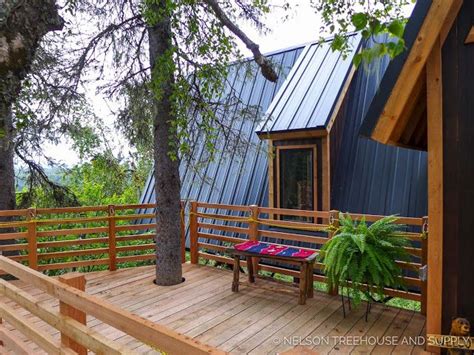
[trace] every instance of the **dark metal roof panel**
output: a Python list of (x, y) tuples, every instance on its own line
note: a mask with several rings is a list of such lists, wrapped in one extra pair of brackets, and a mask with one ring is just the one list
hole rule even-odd
[(366, 137), (370, 137), (377, 123), (390, 96), (398, 78), (405, 64), (409, 54), (417, 38), (426, 16), (432, 4), (432, 0), (419, 0), (416, 4), (411, 16), (405, 28), (404, 37), (406, 50), (392, 61), (385, 72), (378, 91), (368, 110), (360, 129), (360, 133)]
[(361, 125), (389, 62), (387, 58), (383, 58), (367, 66), (362, 66), (358, 69), (348, 92), (348, 99), (344, 106), (344, 131), (338, 139), (342, 140), (338, 157), (332, 161), (336, 164), (332, 184), (331, 207), (343, 211), (374, 214), (396, 214), (420, 217), (427, 214), (427, 160), (426, 153), (407, 149), (384, 145), (360, 136), (359, 131)]
[[(197, 200), (203, 202), (242, 205), (257, 204), (263, 206), (268, 205), (267, 194), (267, 162), (266, 143), (261, 141), (254, 132), (279, 89), (286, 80), (291, 69), (303, 50), (302, 46), (274, 53), (269, 58), (275, 63), (279, 73), (278, 83), (272, 83), (264, 79), (255, 63), (236, 63), (230, 68), (228, 76), (228, 84), (221, 98), (222, 101), (232, 92), (238, 96), (240, 104), (229, 108), (221, 113), (233, 128), (239, 131), (241, 139), (249, 144), (240, 147), (239, 151), (229, 150), (229, 143), (221, 136), (215, 143), (218, 153), (213, 161), (206, 163), (207, 155), (199, 135), (197, 132), (191, 160), (181, 162), (180, 173), (182, 181), (181, 196), (183, 200)], [(153, 203), (155, 199), (154, 179), (151, 173), (141, 199), (141, 203)], [(257, 108), (255, 117), (242, 119), (238, 112), (248, 107)], [(251, 73), (247, 73), (250, 65)], [(206, 162), (200, 166), (199, 162)]]
[(358, 33), (350, 36), (350, 43), (352, 50), (348, 53), (347, 57), (343, 57), (340, 51), (333, 52), (330, 47), (331, 39), (321, 43), (314, 43), (307, 46), (304, 50), (277, 96), (265, 115), (266, 119), (259, 126), (256, 130), (259, 134), (324, 127), (327, 123), (352, 66), (352, 60), (359, 47), (362, 38)]

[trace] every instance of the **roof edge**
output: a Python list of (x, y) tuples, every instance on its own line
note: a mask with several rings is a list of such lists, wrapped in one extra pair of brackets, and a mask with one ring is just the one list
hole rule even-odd
[(407, 49), (401, 54), (391, 61), (380, 83), (378, 91), (373, 98), (359, 132), (363, 137), (371, 138), (376, 126), (388, 100), (391, 95), (401, 71), (406, 63), (412, 49), (428, 14), (432, 4), (432, 0), (419, 0), (416, 4), (411, 16), (406, 26), (404, 38)]

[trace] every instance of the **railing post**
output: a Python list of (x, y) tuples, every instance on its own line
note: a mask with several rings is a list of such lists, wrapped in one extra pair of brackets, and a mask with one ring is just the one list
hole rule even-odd
[[(331, 210), (330, 213), (329, 219), (329, 223), (331, 227), (331, 231), (327, 234), (330, 239), (334, 237), (336, 230), (339, 226), (339, 214), (340, 212), (336, 210)], [(339, 291), (337, 286), (332, 289), (328, 289), (328, 294), (334, 296), (338, 295)]]
[(329, 238), (331, 238), (333, 237), (335, 233), (335, 228), (336, 230), (339, 226), (339, 214), (340, 212), (336, 210), (331, 210), (330, 212), (329, 219), (329, 223), (333, 230), (332, 229), (329, 233)]
[[(258, 241), (259, 238), (258, 233), (258, 229), (259, 225), (258, 221), (259, 213), (259, 207), (256, 205), (251, 205), (250, 207), (249, 205), (250, 213), (250, 217), (251, 221), (249, 221), (248, 225), (249, 233), (248, 231), (249, 236), (249, 240), (254, 241)], [(259, 258), (252, 257), (253, 269), (255, 274), (258, 274), (259, 262)]]
[(38, 261), (37, 238), (37, 224), (35, 220), (36, 218), (36, 208), (29, 208), (26, 219), (29, 223), (27, 228), (28, 248), (28, 264), (31, 269), (38, 270)]
[(109, 270), (114, 272), (117, 268), (116, 255), (116, 230), (115, 209), (115, 205), (108, 205), (108, 230), (109, 252)]
[[(59, 281), (67, 285), (75, 288), (82, 291), (85, 291), (86, 280), (84, 276), (80, 274), (76, 273), (69, 273), (59, 277)], [(87, 321), (86, 318), (86, 313), (65, 303), (60, 300), (60, 313), (65, 316), (69, 317), (85, 325)], [(65, 335), (66, 334), (61, 333), (61, 344), (66, 347), (70, 348), (80, 355), (87, 355), (87, 348), (79, 344)]]
[(198, 234), (197, 211), (197, 202), (195, 201), (191, 201), (190, 206), (190, 217), (189, 215), (190, 223), (190, 241), (191, 263), (193, 264), (197, 264), (198, 262)]
[[(423, 217), (423, 221), (422, 230), (423, 237), (421, 243), (422, 254), (421, 257), (421, 263), (422, 267), (427, 267), (428, 237), (428, 217)], [(427, 301), (427, 279), (422, 281), (421, 290), (421, 314), (426, 315)], [(426, 274), (427, 276), (427, 271)]]
[(186, 263), (186, 239), (185, 218), (185, 210), (186, 206), (184, 201), (181, 201), (180, 204), (181, 208), (180, 213), (180, 223), (181, 243), (181, 255), (182, 263)]

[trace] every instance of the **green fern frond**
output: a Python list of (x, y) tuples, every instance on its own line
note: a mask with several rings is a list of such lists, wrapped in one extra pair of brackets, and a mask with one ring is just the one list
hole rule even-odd
[(345, 287), (351, 282), (351, 288), (347, 291), (354, 299), (354, 304), (360, 302), (361, 293), (377, 295), (380, 299), (384, 299), (383, 294), (384, 287), (403, 288), (402, 269), (396, 264), (396, 260), (409, 260), (409, 255), (404, 248), (409, 245), (409, 240), (402, 235), (404, 226), (396, 223), (398, 216), (388, 216), (368, 225), (364, 218), (359, 221), (352, 219), (350, 215), (340, 213), (339, 218), (339, 227), (332, 230), (336, 234), (322, 247), (319, 259), (324, 265), (323, 270), (327, 278), (328, 286), (331, 288), (340, 286)]

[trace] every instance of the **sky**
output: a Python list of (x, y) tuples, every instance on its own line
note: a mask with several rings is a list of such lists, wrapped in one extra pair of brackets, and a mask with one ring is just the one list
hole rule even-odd
[[(276, 9), (264, 21), (271, 30), (271, 32), (263, 35), (250, 25), (245, 23), (240, 24), (241, 27), (252, 40), (259, 44), (262, 53), (266, 53), (285, 48), (305, 43), (319, 39), (320, 35), (319, 31), (320, 23), (318, 17), (315, 12), (311, 7), (308, 0), (291, 0), (292, 9), (286, 13), (281, 10)], [(71, 166), (79, 162), (79, 158), (67, 142), (63, 142), (58, 145), (47, 144), (45, 151), (47, 155), (54, 157), (56, 160)], [(110, 106), (114, 105), (101, 97), (94, 94), (95, 88), (90, 88), (88, 97), (97, 116), (101, 117), (109, 127), (113, 128), (114, 117), (110, 113)], [(127, 150), (125, 141), (116, 134), (115, 142), (116, 150)], [(242, 45), (241, 51), (247, 56), (251, 53)], [(287, 19), (283, 20), (284, 14), (288, 15)], [(272, 3), (278, 3), (284, 1), (275, 1)]]
[[(310, 5), (311, 1), (305, 0), (272, 0), (271, 4), (277, 5), (267, 17), (263, 21), (271, 31), (264, 34), (260, 33), (253, 27), (249, 24), (245, 23), (238, 24), (244, 32), (255, 42), (259, 44), (262, 53), (267, 53), (286, 48), (296, 46), (317, 40), (322, 37), (328, 34), (320, 33), (321, 21), (315, 10)], [(115, 109), (114, 104), (100, 96), (95, 94), (95, 87), (87, 88), (88, 97), (96, 115), (102, 119), (112, 132), (109, 136), (114, 136), (114, 141), (110, 142), (116, 153), (120, 152), (124, 156), (128, 155), (128, 147), (124, 138), (118, 133), (114, 134), (114, 117), (111, 113), (111, 109)], [(67, 165), (71, 166), (79, 162), (79, 158), (67, 142), (63, 142), (56, 146), (50, 144), (45, 147), (46, 154)], [(278, 6), (288, 1), (291, 5), (291, 9), (287, 11), (280, 10)], [(252, 55), (239, 40), (242, 53), (246, 56)], [(408, 17), (413, 9), (413, 5), (409, 5), (404, 8), (404, 13)]]

